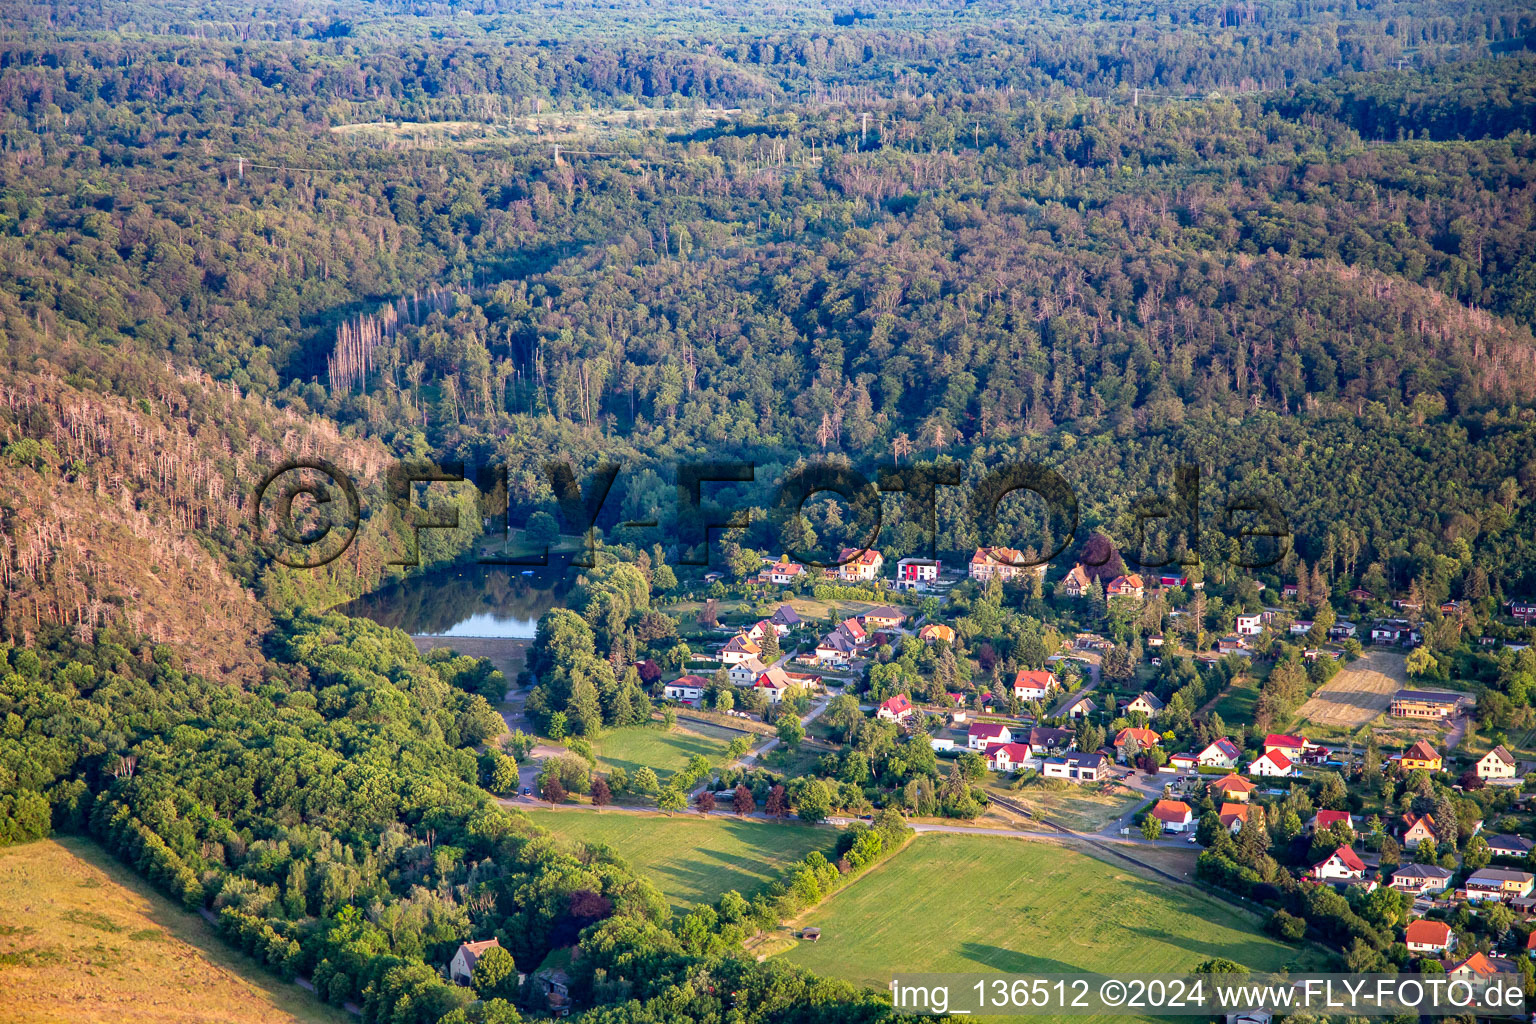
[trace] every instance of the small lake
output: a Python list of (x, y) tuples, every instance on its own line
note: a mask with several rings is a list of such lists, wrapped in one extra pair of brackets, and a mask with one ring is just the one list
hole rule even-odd
[(343, 614), (367, 618), (386, 626), (419, 635), (532, 639), (539, 619), (552, 608), (563, 606), (563, 598), (579, 571), (570, 566), (570, 556), (550, 554), (548, 567), (528, 567), (466, 563), (413, 575), (334, 609)]

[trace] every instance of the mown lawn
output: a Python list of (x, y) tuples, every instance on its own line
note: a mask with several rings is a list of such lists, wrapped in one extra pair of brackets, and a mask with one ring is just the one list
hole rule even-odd
[(1257, 970), (1274, 970), (1296, 961), (1311, 966), (1316, 954), (1264, 936), (1254, 923), (1216, 899), (1146, 878), (1060, 845), (997, 837), (931, 834), (917, 837), (907, 848), (797, 921), (823, 930), (819, 942), (798, 944), (782, 956), (799, 966), (878, 989), (888, 986), (893, 972), (1012, 973), (1031, 974), (1093, 972), (1132, 974), (1177, 973), (1215, 956), (1230, 958)]
[(0, 1020), (13, 1024), (189, 1024), (345, 1024), (349, 1016), (267, 972), (225, 942), (204, 919), (170, 902), (91, 842), (66, 837), (0, 849)]
[(578, 843), (605, 843), (659, 887), (679, 913), (698, 903), (712, 903), (732, 888), (749, 899), (766, 884), (782, 877), (786, 867), (816, 849), (831, 856), (837, 837), (833, 830), (789, 822), (777, 823), (746, 819), (708, 818), (690, 812), (670, 817), (613, 811), (532, 811), (526, 812), (533, 821), (563, 839)]
[(729, 741), (727, 731), (703, 726), (698, 730), (680, 725), (668, 731), (658, 726), (633, 726), (604, 732), (594, 744), (594, 753), (608, 768), (621, 767), (631, 776), (641, 767), (651, 767), (662, 781), (685, 766), (690, 757), (699, 753), (715, 764), (722, 758)]

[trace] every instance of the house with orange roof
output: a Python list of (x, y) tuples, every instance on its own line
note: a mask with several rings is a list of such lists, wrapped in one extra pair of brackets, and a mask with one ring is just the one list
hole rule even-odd
[(954, 645), (957, 639), (957, 635), (954, 629), (947, 625), (931, 623), (920, 627), (917, 636), (926, 643), (941, 641)]
[(1150, 816), (1160, 821), (1164, 832), (1180, 833), (1189, 831), (1193, 826), (1193, 818), (1191, 809), (1185, 802), (1164, 799), (1158, 801), (1149, 812)]
[(1219, 818), (1223, 826), (1234, 834), (1240, 831), (1242, 826), (1246, 823), (1251, 805), (1247, 803), (1222, 803), (1219, 812)]
[(1435, 832), (1435, 823), (1431, 814), (1420, 816), (1409, 813), (1402, 816), (1401, 843), (1406, 847), (1412, 847), (1423, 841), (1438, 842), (1438, 838)]
[(1135, 727), (1127, 727), (1117, 732), (1114, 742), (1117, 760), (1122, 762), (1127, 759), (1126, 749), (1128, 741), (1134, 741), (1139, 751), (1161, 744), (1161, 736), (1150, 729)]
[(761, 647), (745, 634), (737, 634), (720, 650), (719, 659), (722, 663), (729, 665), (741, 663), (757, 657), (761, 654)]
[(1107, 598), (1124, 597), (1140, 600), (1144, 597), (1145, 589), (1145, 584), (1142, 577), (1138, 574), (1129, 574), (1115, 577), (1106, 587), (1105, 591)]
[(1212, 781), (1208, 786), (1208, 790), (1213, 800), (1232, 801), (1246, 803), (1257, 786), (1240, 775), (1234, 773)]
[(1405, 943), (1411, 953), (1442, 953), (1454, 948), (1455, 938), (1450, 926), (1444, 922), (1419, 919), (1409, 923), (1406, 928)]
[(879, 578), (883, 562), (882, 554), (877, 550), (872, 548), (861, 549), (843, 548), (838, 557), (837, 575), (840, 580), (852, 582), (868, 582)]
[(970, 578), (983, 581), (995, 578), (1006, 581), (1022, 577), (1028, 572), (1043, 577), (1047, 567), (1044, 563), (1032, 565), (1021, 551), (1004, 547), (978, 547), (970, 560), (968, 571)]
[(1092, 582), (1092, 578), (1082, 564), (1076, 564), (1061, 581), (1062, 592), (1067, 596), (1076, 598), (1084, 596), (1088, 591)]

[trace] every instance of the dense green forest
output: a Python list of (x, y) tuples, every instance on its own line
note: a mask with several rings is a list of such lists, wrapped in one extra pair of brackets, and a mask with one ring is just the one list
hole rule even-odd
[[(785, 474), (821, 458), (862, 471), (936, 463), (957, 483), (937, 490), (935, 549), (951, 559), (984, 542), (1047, 550), (1068, 542), (1025, 495), (1004, 501), (995, 525), (978, 521), (968, 497), (998, 467), (1032, 461), (1060, 473), (1077, 495), (1079, 543), (1097, 530), (1134, 554), (1138, 516), (1186, 464), (1201, 469), (1201, 539), (1179, 521), (1160, 540), (1196, 548), (1223, 582), (1239, 544), (1224, 507), (1261, 494), (1282, 509), (1293, 541), (1264, 578), (1289, 580), (1302, 561), (1345, 583), (1494, 600), (1536, 593), (1536, 7), (1514, 0), (1470, 7), (1429, 0), (1104, 5), (1093, 0), (967, 4), (379, 3), (7, 5), (0, 54), (0, 842), (70, 830), (89, 833), (189, 906), (213, 911), (232, 941), (280, 973), (312, 977), (323, 999), (358, 1002), (367, 1022), (516, 1019), (441, 982), (435, 970), (463, 939), (494, 932), (523, 968), (579, 942), (575, 995), (591, 1021), (859, 1021), (888, 1015), (880, 997), (738, 955), (741, 938), (777, 912), (737, 898), (675, 920), (658, 893), (623, 864), (573, 858), (482, 789), (497, 677), (480, 661), (420, 657), (403, 635), (325, 610), (467, 553), (489, 533), (561, 509), (546, 463), (567, 460), (580, 482), (607, 461), (622, 468), (596, 527), (628, 567), (605, 562), (549, 620), (532, 659), (540, 714), (577, 706), (599, 727), (644, 719), (650, 707), (625, 662), (655, 624), (650, 592), (678, 560), (677, 464), (742, 459), (756, 478), (711, 490), (715, 502), (758, 511), (716, 557), (852, 540), (838, 503), (811, 506), (807, 531), (785, 538), (765, 515)], [(358, 541), (319, 570), (278, 565), (252, 529), (257, 483), (287, 459), (326, 459), (355, 478), (362, 501)], [(387, 477), (398, 459), (466, 462), (472, 480), (432, 486), (417, 505), (462, 525), (413, 535)], [(989, 597), (960, 603), (962, 632), (1032, 665), (1044, 650), (1037, 620), (1000, 612)], [(888, 557), (927, 551), (922, 504), (886, 493), (880, 545)], [(893, 790), (928, 776), (883, 733), (864, 737)], [(933, 669), (912, 649), (873, 683), (890, 691)], [(1206, 684), (1170, 673), (1158, 686), (1193, 708)]]

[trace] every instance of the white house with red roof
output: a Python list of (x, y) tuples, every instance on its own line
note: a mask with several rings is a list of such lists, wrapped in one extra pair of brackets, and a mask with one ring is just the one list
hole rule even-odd
[(1313, 745), (1305, 737), (1287, 734), (1267, 734), (1261, 747), (1266, 754), (1277, 749), (1293, 762), (1298, 762), (1302, 760), (1308, 751)]
[(1015, 697), (1021, 701), (1042, 700), (1048, 697), (1058, 685), (1057, 677), (1050, 670), (1021, 670), (1016, 675), (1013, 688)]
[(1160, 821), (1165, 832), (1187, 832), (1194, 826), (1192, 810), (1185, 802), (1164, 799), (1158, 801), (1148, 813), (1154, 818)]
[(1406, 929), (1405, 941), (1408, 950), (1413, 953), (1444, 953), (1455, 947), (1455, 937), (1450, 927), (1446, 922), (1418, 919), (1409, 923)]
[(1340, 846), (1330, 856), (1312, 867), (1309, 872), (1313, 878), (1320, 881), (1362, 879), (1367, 867), (1350, 846)]
[(995, 771), (1016, 772), (1022, 768), (1032, 755), (1029, 746), (1021, 743), (1005, 743), (989, 748), (986, 755), (989, 768)]
[(1246, 774), (1251, 776), (1272, 777), (1290, 777), (1298, 774), (1298, 770), (1289, 758), (1279, 750), (1263, 753), (1249, 764)]
[(1119, 575), (1105, 587), (1106, 597), (1128, 597), (1138, 600), (1143, 598), (1145, 590), (1145, 584), (1142, 577), (1138, 574)]
[(768, 668), (759, 676), (754, 684), (755, 688), (763, 690), (771, 704), (777, 704), (781, 702), (791, 686), (796, 685), (795, 680), (780, 666), (775, 665)]
[(685, 675), (664, 685), (663, 693), (666, 698), (676, 700), (690, 702), (699, 700), (704, 694), (708, 681), (697, 675)]
[(1013, 733), (1005, 723), (975, 722), (970, 725), (967, 738), (967, 745), (970, 750), (984, 751), (993, 745), (1009, 744), (1013, 742)]
[(1197, 762), (1200, 766), (1232, 769), (1236, 767), (1238, 759), (1241, 755), (1241, 749), (1228, 738), (1223, 737), (1212, 742), (1197, 755)]
[(780, 555), (778, 560), (766, 568), (763, 572), (769, 582), (780, 585), (787, 585), (796, 582), (805, 571), (804, 566), (790, 560), (787, 555)]
[(901, 693), (883, 702), (877, 710), (877, 718), (900, 723), (904, 723), (915, 713), (915, 709), (906, 694)]

